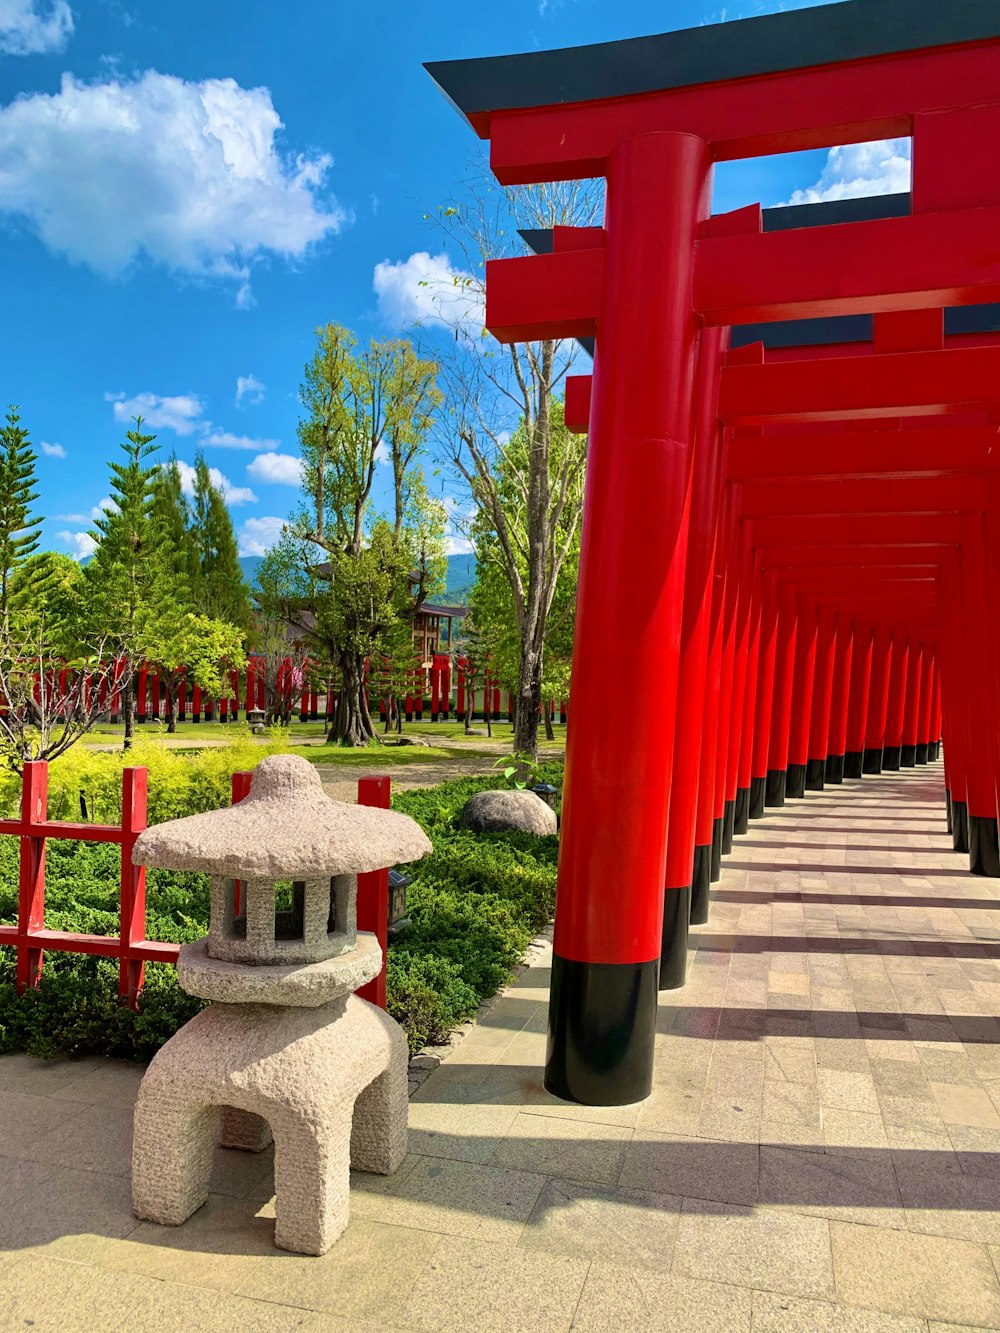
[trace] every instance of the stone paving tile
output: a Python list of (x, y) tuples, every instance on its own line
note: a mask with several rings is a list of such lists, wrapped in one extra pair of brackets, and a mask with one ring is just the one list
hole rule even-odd
[(572, 1325), (583, 1333), (606, 1333), (610, 1330), (655, 1330), (659, 1333), (749, 1333), (752, 1318), (751, 1295), (747, 1289), (597, 1261), (590, 1268)]
[(845, 1304), (877, 1308), (887, 1312), (990, 1327), (1000, 1325), (1000, 1289), (987, 1247), (966, 1241), (838, 1222), (830, 1224), (837, 1295)]
[(637, 1130), (627, 1149), (618, 1185), (627, 1189), (644, 1189), (736, 1204), (751, 1204), (756, 1201), (759, 1164), (759, 1148), (757, 1144), (731, 1143)]
[(377, 1223), (368, 1219), (352, 1219), (346, 1231), (327, 1255), (318, 1258), (291, 1254), (274, 1248), (253, 1265), (250, 1276), (240, 1286), (239, 1295), (280, 1306), (294, 1296), (295, 1303), (306, 1309), (326, 1311), (345, 1319), (362, 1318), (391, 1323), (402, 1310), (414, 1286), (442, 1241), (440, 1234)]
[(825, 1219), (788, 1212), (777, 1208), (749, 1208), (684, 1199), (674, 1254), (673, 1272), (677, 1275), (799, 1295), (831, 1298), (834, 1293), (834, 1276), (830, 1251), (829, 1224)]
[(615, 1185), (620, 1177), (627, 1147), (632, 1138), (631, 1128), (591, 1122), (521, 1114), (517, 1116), (490, 1160), (491, 1165), (538, 1173), (547, 1176), (611, 1185)]
[(138, 1329), (155, 1329), (160, 1333), (228, 1333), (235, 1328), (247, 1333), (285, 1333), (306, 1328), (311, 1317), (307, 1309), (281, 1304), (267, 1304), (213, 1292), (191, 1285), (164, 1281), (130, 1273), (116, 1273), (112, 1281), (102, 1268), (32, 1255), (6, 1269), (0, 1293), (0, 1328), (32, 1328), (33, 1333), (73, 1333), (77, 1330), (98, 1330), (102, 1333), (126, 1333)]
[(568, 1328), (579, 1303), (590, 1264), (585, 1260), (522, 1249), (502, 1250), (481, 1241), (444, 1238), (412, 1290), (398, 1320), (404, 1327), (436, 1333), (454, 1330), (459, 1333), (547, 1333)]
[(544, 1186), (518, 1241), (518, 1246), (662, 1271), (669, 1271), (681, 1205), (680, 1197), (640, 1191), (629, 1191), (560, 1180), (550, 1180)]
[(753, 1333), (823, 1333), (925, 1333), (926, 1325), (923, 1319), (905, 1316), (901, 1317), (870, 1310), (851, 1309), (820, 1301), (794, 1298), (766, 1292), (754, 1292), (753, 1297)]
[(885, 1155), (849, 1156), (762, 1145), (758, 1203), (781, 1205), (794, 1211), (839, 1220), (902, 1228), (907, 1226), (893, 1162)]
[(374, 1220), (436, 1233), (456, 1235), (503, 1245), (512, 1245), (516, 1243), (545, 1183), (545, 1175), (447, 1159), (422, 1158), (401, 1181), (394, 1181), (381, 1195), (368, 1197), (365, 1213)]

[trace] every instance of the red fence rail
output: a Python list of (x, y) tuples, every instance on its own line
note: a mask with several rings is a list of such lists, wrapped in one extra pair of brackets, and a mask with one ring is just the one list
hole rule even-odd
[[(122, 770), (122, 821), (120, 825), (81, 823), (47, 819), (48, 763), (34, 760), (23, 768), (20, 818), (0, 820), (0, 833), (20, 838), (18, 917), (17, 925), (0, 925), (0, 944), (16, 949), (16, 984), (20, 991), (38, 984), (46, 951), (65, 952), (116, 958), (119, 965), (119, 996), (122, 1003), (136, 1009), (142, 986), (144, 962), (177, 963), (179, 944), (146, 939), (146, 896), (145, 867), (132, 865), (133, 846), (147, 826), (147, 770), (139, 766)], [(121, 849), (119, 932), (115, 937), (46, 929), (45, 921), (45, 852), (48, 839), (116, 843)], [(376, 932), (385, 955), (387, 943), (388, 871), (358, 876), (358, 926)], [(358, 785), (358, 803), (388, 808), (390, 795), (389, 777), (361, 778)], [(385, 961), (381, 976), (360, 991), (364, 998), (385, 1008)], [(235, 804), (249, 792), (252, 773), (236, 771), (232, 778), (232, 799)]]

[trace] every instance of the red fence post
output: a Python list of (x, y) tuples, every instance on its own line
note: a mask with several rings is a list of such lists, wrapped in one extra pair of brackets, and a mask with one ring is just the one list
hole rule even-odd
[(123, 770), (122, 783), (121, 856), (119, 950), (119, 1000), (132, 1008), (136, 1008), (143, 979), (144, 962), (132, 956), (133, 946), (144, 941), (146, 933), (145, 905), (146, 901), (145, 867), (132, 865), (132, 852), (136, 840), (147, 824), (148, 769), (128, 767)]
[[(357, 930), (376, 934), (382, 951), (383, 959), (380, 974), (357, 991), (358, 996), (385, 1010), (386, 1002), (387, 934), (388, 924), (388, 868), (358, 875), (357, 908)], [(358, 804), (384, 809), (390, 807), (391, 779), (387, 776), (361, 777), (358, 782)]]
[[(231, 804), (235, 805), (245, 798), (250, 790), (253, 775), (251, 771), (237, 771), (232, 774), (231, 785)], [(239, 918), (242, 908), (242, 890), (241, 881), (237, 880), (234, 884), (234, 915)]]
[(43, 949), (31, 943), (30, 934), (44, 928), (45, 837), (30, 831), (33, 827), (44, 823), (47, 817), (47, 779), (48, 765), (46, 761), (25, 762), (22, 779), (21, 814), (22, 835), (20, 841), (19, 892), (16, 984), (18, 991), (37, 985), (42, 966)]

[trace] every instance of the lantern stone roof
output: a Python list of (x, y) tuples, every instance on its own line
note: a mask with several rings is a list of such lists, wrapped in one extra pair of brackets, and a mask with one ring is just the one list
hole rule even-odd
[(432, 845), (418, 823), (401, 813), (336, 801), (326, 796), (314, 766), (300, 756), (280, 755), (266, 757), (255, 770), (248, 795), (237, 805), (153, 826), (140, 835), (134, 846), (133, 863), (168, 869), (200, 872), (240, 879), (303, 879), (368, 872), (421, 858), (432, 851)]

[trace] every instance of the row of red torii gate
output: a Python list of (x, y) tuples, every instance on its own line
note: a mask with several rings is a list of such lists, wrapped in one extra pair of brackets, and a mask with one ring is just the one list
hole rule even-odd
[[(604, 225), (524, 234), (535, 254), (487, 265), (487, 327), (502, 342), (557, 338), (594, 340), (593, 375), (568, 380), (566, 421), (590, 435), (557, 898), (546, 1085), (555, 1095), (592, 1105), (634, 1102), (650, 1091), (658, 989), (684, 984), (688, 923), (708, 920), (709, 884), (732, 837), (757, 816), (818, 786), (935, 758), (941, 733), (953, 836), (976, 874), (999, 876), (1000, 672), (1000, 177), (1000, 9), (995, 0), (851, 0), (838, 4), (616, 43), (428, 66), (433, 77), (490, 147), (492, 172), (505, 185), (605, 177)], [(714, 162), (909, 136), (913, 166), (908, 194), (711, 215)], [(660, 705), (636, 728), (622, 727), (618, 699), (606, 689), (605, 629), (613, 623), (622, 660), (655, 662)]]

